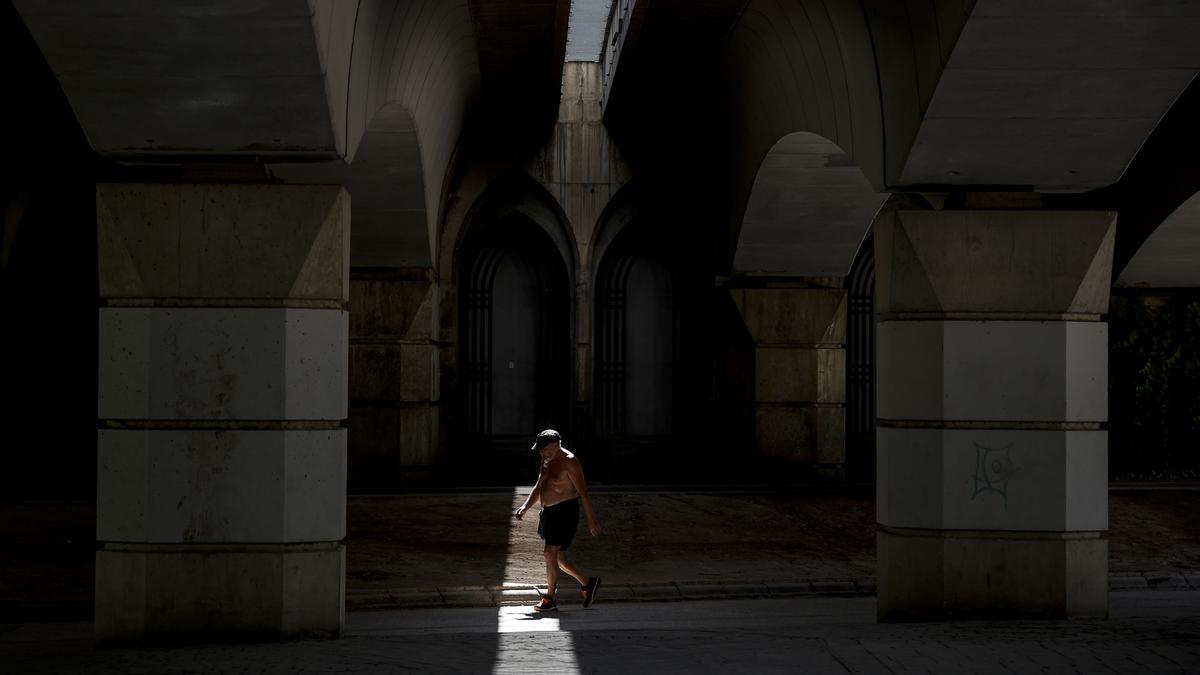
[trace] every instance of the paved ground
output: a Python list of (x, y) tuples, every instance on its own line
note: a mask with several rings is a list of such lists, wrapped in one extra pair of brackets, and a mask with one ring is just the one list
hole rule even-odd
[(735, 600), (664, 603), (598, 603), (590, 609), (570, 608), (544, 619), (516, 607), (390, 611), (349, 614), (345, 639), (265, 644), (96, 650), (91, 645), (90, 624), (0, 626), (0, 672), (178, 673), (211, 672), (266, 673), (332, 673), (412, 671), (489, 673), (529, 672), (628, 673), (635, 672), (986, 673), (1200, 673), (1200, 592), (1145, 591), (1113, 594), (1111, 620), (1088, 622), (984, 622), (876, 624), (874, 599)]
[[(584, 570), (603, 575), (609, 599), (757, 595), (816, 591), (813, 580), (836, 592), (869, 592), (875, 569), (873, 492), (802, 488), (761, 494), (665, 491), (597, 490), (594, 501), (605, 533), (596, 540), (582, 533), (572, 554)], [(437, 604), (489, 604), (503, 598), (525, 601), (534, 585), (545, 583), (534, 512), (521, 525), (510, 519), (511, 509), (524, 497), (511, 491), (464, 494), (431, 493), (376, 497), (352, 496), (348, 503), (348, 604), (349, 610)], [(94, 552), (94, 504), (74, 502), (33, 503), (0, 503), (0, 622), (90, 618)], [(1199, 586), (1200, 546), (1200, 490), (1114, 491), (1110, 496), (1110, 565), (1116, 587)]]
[[(582, 530), (570, 555), (585, 572), (602, 575), (610, 593), (621, 599), (792, 594), (824, 590), (837, 593), (873, 592), (875, 565), (875, 493), (801, 489), (758, 494), (634, 491), (601, 491), (592, 495), (604, 533), (594, 540)], [(545, 583), (535, 512), (519, 524), (510, 518), (511, 510), (524, 499), (525, 490), (487, 494), (426, 494), (351, 498), (348, 521), (348, 607), (356, 609), (444, 604), (484, 605)], [(1162, 584), (1200, 587), (1200, 490), (1148, 491), (1134, 492), (1118, 491), (1110, 495), (1110, 568), (1117, 588)]]

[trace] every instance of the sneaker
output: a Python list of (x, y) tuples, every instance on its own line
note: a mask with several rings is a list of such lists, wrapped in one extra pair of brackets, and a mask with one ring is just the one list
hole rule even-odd
[(584, 608), (588, 608), (594, 600), (596, 592), (600, 585), (601, 581), (599, 577), (591, 577), (587, 585), (586, 585), (581, 588), (581, 594), (583, 601), (582, 605)]
[(534, 612), (542, 612), (557, 611), (558, 609), (556, 601), (553, 597), (543, 594), (538, 604), (533, 607)]

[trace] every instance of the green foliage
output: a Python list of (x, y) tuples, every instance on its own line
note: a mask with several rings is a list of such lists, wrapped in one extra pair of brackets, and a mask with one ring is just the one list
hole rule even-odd
[(1110, 319), (1110, 477), (1115, 478), (1152, 478), (1193, 476), (1200, 472), (1200, 294), (1163, 296), (1143, 295), (1115, 296)]

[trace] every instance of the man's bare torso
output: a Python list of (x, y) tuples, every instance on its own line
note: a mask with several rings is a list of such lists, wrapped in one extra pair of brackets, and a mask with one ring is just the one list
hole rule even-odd
[(543, 465), (541, 479), (541, 501), (544, 508), (578, 497), (579, 493), (568, 473), (569, 466), (577, 461), (574, 454), (562, 448), (553, 459)]

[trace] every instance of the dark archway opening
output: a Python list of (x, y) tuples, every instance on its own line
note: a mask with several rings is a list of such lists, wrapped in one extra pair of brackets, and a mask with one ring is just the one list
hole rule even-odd
[(459, 431), (477, 478), (529, 480), (530, 440), (539, 429), (556, 428), (567, 434), (570, 398), (571, 288), (568, 271), (556, 246), (543, 229), (523, 215), (513, 212), (498, 219), (470, 237), (463, 247), (460, 289), (460, 409), (463, 423)]
[(673, 248), (665, 234), (648, 231), (633, 224), (617, 235), (600, 262), (595, 283), (595, 384), (594, 388), (596, 461), (605, 481), (681, 480), (683, 473), (703, 471), (706, 448), (694, 447), (710, 405), (710, 349), (707, 328), (699, 323), (703, 318), (700, 276), (688, 262), (693, 257)]

